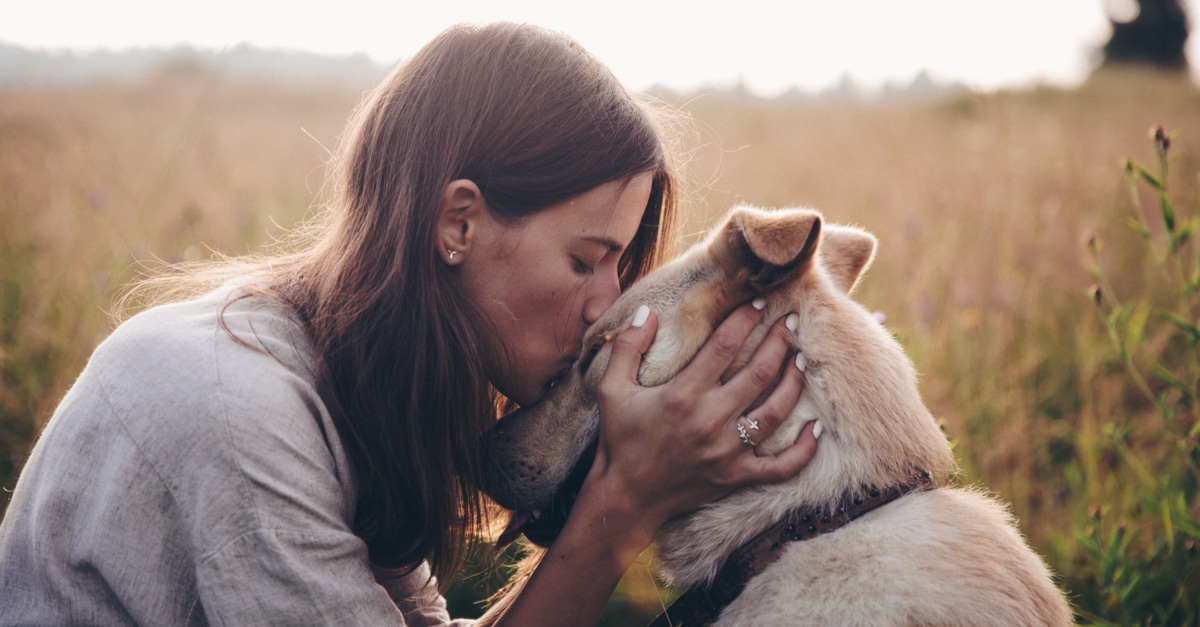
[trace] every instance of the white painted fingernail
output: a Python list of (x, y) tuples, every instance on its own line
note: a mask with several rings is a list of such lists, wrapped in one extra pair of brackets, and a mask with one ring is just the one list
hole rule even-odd
[(789, 314), (785, 320), (785, 324), (786, 328), (790, 331), (795, 332), (798, 327), (799, 319), (798, 315), (794, 313)]
[(760, 311), (764, 309), (766, 305), (766, 299), (762, 297), (757, 297), (752, 300), (752, 305), (755, 309)]
[(819, 421), (815, 421), (813, 429), (813, 435), (814, 439), (819, 439), (823, 431), (823, 426)]
[(631, 324), (632, 327), (639, 328), (643, 326), (648, 319), (650, 312), (649, 306), (641, 305), (636, 311)]
[(806, 371), (807, 364), (807, 360), (803, 353), (797, 353), (795, 360), (795, 364), (798, 369), (802, 372)]

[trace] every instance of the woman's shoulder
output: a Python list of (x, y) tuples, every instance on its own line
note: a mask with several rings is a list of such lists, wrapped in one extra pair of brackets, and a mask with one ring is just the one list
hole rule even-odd
[[(312, 358), (311, 345), (289, 306), (271, 297), (246, 293), (236, 284), (231, 283), (192, 300), (159, 305), (137, 314), (121, 324), (97, 348), (89, 363), (104, 366), (107, 372), (137, 379), (134, 383), (142, 387), (149, 380), (190, 380), (194, 382), (213, 382), (215, 365), (222, 364), (226, 367), (271, 368), (305, 371)], [(110, 382), (121, 384), (119, 379)]]
[(349, 464), (328, 411), (316, 389), (311, 344), (291, 308), (274, 298), (249, 294), (228, 285), (195, 300), (159, 306), (136, 315), (121, 325), (96, 352), (84, 375), (101, 384), (108, 404), (142, 452), (164, 474), (174, 474), (179, 467), (179, 451), (191, 449), (202, 451), (193, 456), (202, 469), (191, 469), (176, 479), (181, 486), (193, 485), (189, 492), (204, 492), (199, 480), (210, 474), (219, 477), (211, 485), (242, 485), (242, 506), (253, 508), (259, 517), (257, 524), (270, 524), (269, 511), (286, 508), (272, 490), (289, 485), (286, 476), (301, 477), (311, 486), (321, 483), (325, 506), (339, 517), (348, 517), (353, 498)]
[(324, 413), (312, 374), (313, 354), (309, 340), (289, 307), (273, 298), (247, 294), (235, 285), (227, 285), (197, 299), (153, 307), (125, 321), (95, 350), (81, 378), (99, 382), (113, 411), (131, 425), (145, 420), (148, 428), (160, 429), (175, 424), (188, 431), (223, 422), (249, 423), (262, 430), (291, 429), (296, 421), (312, 422), (314, 412)]

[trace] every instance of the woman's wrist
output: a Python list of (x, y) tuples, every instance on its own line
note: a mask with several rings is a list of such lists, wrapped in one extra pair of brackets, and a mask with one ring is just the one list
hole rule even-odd
[(602, 461), (598, 458), (588, 478), (583, 485), (572, 511), (569, 527), (574, 527), (572, 531), (610, 548), (616, 566), (623, 572), (651, 542), (663, 520), (644, 504), (638, 502), (631, 491), (605, 472)]
[(650, 544), (658, 527), (639, 511), (636, 502), (603, 478), (588, 475), (566, 525), (528, 580), (518, 589), (516, 597), (490, 611), (482, 625), (571, 625), (590, 624), (596, 621), (620, 579), (644, 548)]

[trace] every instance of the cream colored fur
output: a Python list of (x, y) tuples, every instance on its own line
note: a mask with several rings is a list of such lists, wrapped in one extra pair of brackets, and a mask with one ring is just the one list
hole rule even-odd
[[(920, 468), (942, 481), (955, 466), (949, 444), (921, 400), (912, 364), (892, 336), (849, 294), (873, 258), (876, 238), (860, 229), (824, 224), (820, 213), (804, 209), (768, 211), (739, 206), (707, 240), (632, 286), (587, 334), (584, 348), (596, 357), (553, 390), (547, 400), (502, 421), (487, 442), (504, 479), (490, 489), (501, 503), (513, 509), (536, 508), (547, 502), (596, 431), (595, 400), (590, 391), (603, 372), (610, 352), (604, 339), (625, 328), (639, 304), (648, 304), (659, 317), (659, 330), (638, 374), (643, 385), (661, 384), (684, 367), (723, 317), (739, 304), (760, 293), (767, 298), (766, 317), (748, 344), (755, 347), (775, 320), (794, 312), (800, 317), (793, 344), (807, 363), (802, 399), (784, 425), (757, 447), (758, 454), (772, 455), (793, 443), (805, 424), (818, 419), (824, 429), (813, 461), (790, 481), (741, 490), (693, 514), (671, 522), (659, 535), (657, 556), (663, 575), (676, 584), (703, 585), (711, 580), (730, 553), (798, 506), (833, 503), (849, 493), (906, 481)], [(780, 559), (757, 577), (721, 616), (717, 625), (1071, 625), (1073, 615), (1043, 562), (1024, 542), (1005, 506), (975, 490), (943, 488), (907, 496), (869, 513), (833, 533), (789, 545)], [(729, 370), (736, 373), (751, 356), (748, 347)], [(522, 468), (523, 479), (511, 478), (512, 468)]]

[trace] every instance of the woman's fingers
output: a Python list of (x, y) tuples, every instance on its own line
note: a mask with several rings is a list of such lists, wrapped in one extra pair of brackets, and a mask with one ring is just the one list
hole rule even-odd
[(685, 369), (663, 385), (644, 389), (636, 381), (642, 358), (657, 332), (657, 318), (647, 311), (634, 317), (642, 326), (631, 326), (615, 339), (605, 373), (596, 390), (601, 410), (601, 445), (592, 472), (632, 493), (639, 504), (669, 519), (726, 495), (732, 488), (793, 477), (811, 458), (816, 447), (811, 428), (803, 430), (800, 441), (775, 457), (756, 457), (751, 447), (739, 440), (734, 421), (756, 422), (759, 430), (746, 434), (752, 442), (761, 442), (774, 433), (792, 412), (804, 387), (803, 375), (792, 356), (791, 333), (784, 320), (773, 325), (746, 364), (726, 382), (721, 380), (763, 318), (762, 312), (751, 304), (736, 309), (717, 329)]
[(782, 375), (781, 366), (792, 349), (791, 340), (792, 334), (786, 325), (786, 317), (773, 325), (750, 359), (722, 388), (723, 396), (731, 402), (740, 402), (740, 404), (729, 407), (729, 413), (741, 415), (767, 390), (777, 383)]
[(750, 334), (763, 318), (762, 308), (766, 302), (760, 299), (756, 299), (751, 304), (742, 306), (734, 310), (718, 327), (687, 366), (675, 376), (673, 383), (694, 394), (698, 395), (713, 387), (738, 355)]
[(741, 441), (738, 445), (744, 450), (732, 468), (731, 484), (736, 485), (780, 481), (793, 476), (810, 461), (816, 450), (816, 439), (812, 425), (806, 425), (793, 445), (776, 455), (759, 457), (754, 454), (754, 446), (771, 437), (792, 414), (804, 389), (804, 371), (807, 362), (802, 355), (792, 353), (791, 340), (796, 321), (793, 313), (773, 325), (751, 359), (722, 389), (727, 399), (759, 398), (763, 400), (747, 412), (743, 406), (734, 413), (735, 418), (725, 428), (724, 434), (735, 434)]
[(773, 456), (746, 455), (742, 457), (741, 474), (743, 475), (738, 483), (742, 485), (757, 483), (773, 483), (786, 480), (794, 476), (812, 460), (817, 451), (818, 431), (814, 431), (819, 423), (815, 421), (811, 421), (803, 427), (795, 443), (788, 448)]
[[(695, 398), (714, 387), (741, 350), (748, 337), (763, 317), (761, 310), (762, 300), (756, 299), (754, 303), (740, 307), (730, 314), (712, 334), (686, 368), (676, 374), (671, 384), (684, 398)], [(643, 304), (635, 314), (633, 322), (641, 325), (632, 325), (615, 338), (604, 381), (627, 383), (636, 381), (642, 355), (647, 351), (657, 329), (657, 316)]]
[[(791, 356), (790, 331), (782, 324), (776, 324), (751, 361), (726, 387), (744, 386), (747, 394), (753, 393), (762, 396), (764, 389), (771, 389), (770, 394), (748, 413), (743, 408), (744, 418), (739, 419), (751, 440), (757, 443), (769, 438), (792, 413), (804, 388), (804, 358), (798, 354)], [(783, 360), (782, 371), (778, 364)]]
[(657, 328), (657, 318), (649, 308), (643, 305), (635, 313), (631, 326), (614, 339), (611, 353), (601, 385), (609, 381), (621, 384), (637, 384), (637, 378), (642, 356), (648, 349), (654, 338)]

